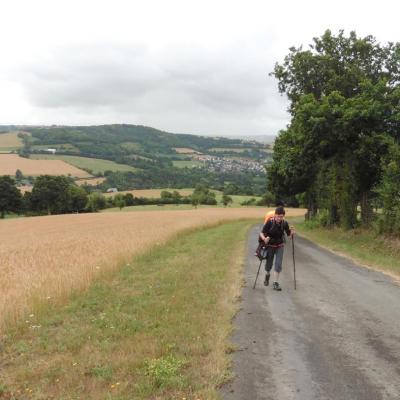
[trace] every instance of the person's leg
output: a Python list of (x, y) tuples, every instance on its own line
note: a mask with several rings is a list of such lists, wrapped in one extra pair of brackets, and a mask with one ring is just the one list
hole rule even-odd
[(269, 285), (270, 273), (270, 272), (272, 268), (274, 257), (274, 248), (268, 247), (267, 250), (267, 255), (265, 268), (266, 272), (265, 280), (264, 281), (264, 285), (267, 286)]
[(281, 247), (276, 249), (275, 254), (275, 260), (274, 277), (274, 281), (273, 288), (277, 290), (281, 290), (279, 283), (279, 276), (282, 269), (283, 255), (284, 247)]

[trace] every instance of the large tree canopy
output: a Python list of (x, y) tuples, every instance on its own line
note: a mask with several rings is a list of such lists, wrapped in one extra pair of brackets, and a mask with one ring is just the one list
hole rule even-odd
[(399, 87), (400, 45), (391, 43), (381, 46), (371, 35), (361, 39), (352, 31), (347, 38), (341, 30), (336, 38), (327, 30), (321, 38), (315, 38), (309, 50), (292, 48), (282, 64), (276, 64), (273, 75), (279, 80), (279, 91), (287, 94), (290, 101), (291, 123), (286, 131), (280, 133), (275, 143), (273, 164), (269, 168), (269, 189), (278, 196), (306, 193), (310, 210), (314, 213), (318, 206), (326, 208), (330, 214), (328, 220), (334, 223), (340, 222), (343, 226), (350, 227), (356, 223), (357, 204), (361, 205), (363, 223), (370, 222), (370, 201), (374, 188), (382, 178), (382, 161), (388, 151), (390, 138), (399, 140), (400, 124)]

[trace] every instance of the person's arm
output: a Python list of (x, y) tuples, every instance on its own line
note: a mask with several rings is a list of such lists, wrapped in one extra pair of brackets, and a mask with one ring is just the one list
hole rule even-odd
[(290, 226), (289, 225), (287, 221), (285, 221), (285, 225), (284, 226), (286, 234), (290, 237), (293, 235), (295, 235), (295, 230), (293, 226), (288, 227)]
[(270, 240), (269, 233), (271, 223), (269, 220), (264, 226), (261, 233), (260, 234), (260, 238), (266, 243), (264, 244), (268, 244), (269, 240)]

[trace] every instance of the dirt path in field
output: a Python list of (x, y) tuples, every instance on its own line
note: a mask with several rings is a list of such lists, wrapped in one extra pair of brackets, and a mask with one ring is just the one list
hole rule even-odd
[(238, 349), (233, 358), (235, 378), (222, 389), (222, 399), (227, 400), (251, 400), (266, 399), (293, 400), (400, 400), (400, 285), (386, 275), (359, 266), (349, 260), (333, 254), (297, 236), (295, 242), (297, 281), (297, 291), (293, 287), (293, 271), (291, 242), (286, 247), (281, 280), (283, 291), (279, 292), (263, 286), (264, 270), (262, 266), (256, 289), (252, 289), (259, 263), (253, 254), (259, 227), (252, 229), (249, 238), (242, 308), (234, 322), (235, 329), (232, 339)]

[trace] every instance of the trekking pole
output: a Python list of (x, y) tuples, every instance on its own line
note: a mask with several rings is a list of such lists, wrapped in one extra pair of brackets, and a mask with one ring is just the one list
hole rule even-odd
[(296, 291), (296, 275), (295, 258), (295, 254), (294, 241), (294, 237), (292, 234), (292, 249), (293, 263), (294, 279), (294, 288)]
[(263, 262), (263, 259), (261, 259), (258, 269), (257, 273), (253, 287), (254, 290), (256, 285), (256, 284), (259, 274), (262, 262)]

